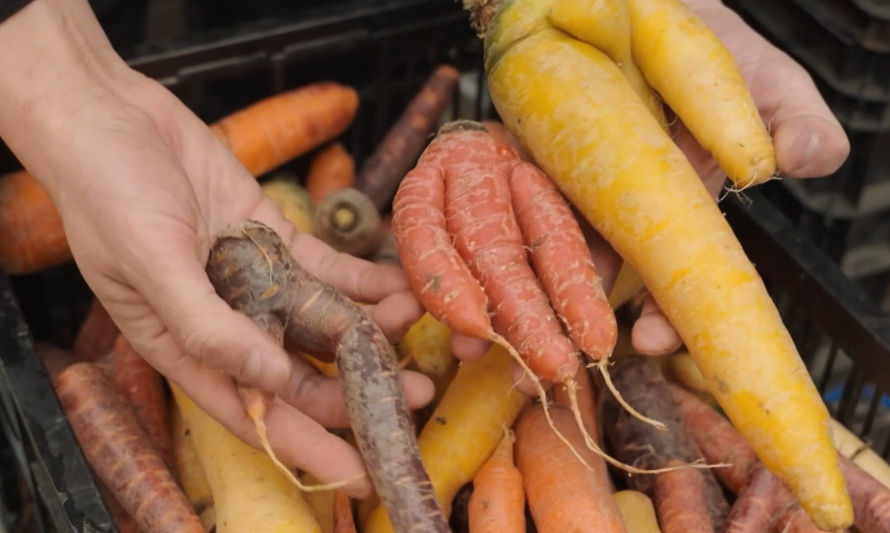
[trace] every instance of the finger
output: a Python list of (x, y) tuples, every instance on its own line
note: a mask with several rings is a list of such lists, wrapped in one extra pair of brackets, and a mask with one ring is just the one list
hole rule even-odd
[(200, 363), (234, 377), (243, 383), (270, 391), (279, 390), (289, 380), (290, 362), (286, 353), (270, 336), (245, 315), (232, 310), (230, 306), (217, 296), (204, 271), (204, 259), (199, 256), (195, 245), (186, 238), (177, 239), (177, 235), (191, 234), (178, 228), (167, 231), (157, 230), (157, 235), (166, 235), (162, 245), (158, 245), (154, 236), (143, 239), (140, 251), (144, 258), (132, 282), (137, 291), (143, 295), (158, 315), (178, 346)]
[(363, 306), (369, 315), (379, 326), (389, 340), (394, 343), (399, 342), (408, 330), (423, 315), (424, 310), (415, 296), (410, 290), (402, 290), (386, 296), (375, 305)]
[(651, 296), (647, 295), (640, 315), (632, 327), (631, 338), (633, 348), (641, 354), (654, 356), (665, 355), (677, 350), (681, 346), (682, 341), (676, 331), (664, 315)]
[[(349, 419), (343, 390), (338, 379), (325, 377), (313, 371), (308, 371), (300, 377), (302, 371), (296, 370), (291, 382), (280, 395), (283, 400), (324, 426), (344, 428), (349, 427)], [(435, 392), (433, 382), (426, 376), (420, 373), (411, 371), (403, 371), (400, 376), (406, 401), (410, 409), (418, 409), (428, 404), (432, 399)], [(300, 365), (294, 367), (299, 369)]]
[(779, 169), (787, 175), (794, 177), (814, 177), (827, 175), (838, 169), (849, 153), (849, 141), (843, 129), (819, 92), (808, 72), (790, 57), (773, 45), (744, 22), (740, 16), (718, 2), (697, 0), (689, 2), (691, 6), (717, 34), (734, 56), (764, 119), (773, 136)]
[[(269, 442), (276, 456), (286, 465), (310, 472), (324, 484), (353, 478), (364, 472), (364, 465), (358, 452), (346, 442), (331, 433), (304, 413), (280, 400), (271, 403), (265, 419)], [(248, 418), (234, 382), (226, 375), (202, 367), (188, 357), (184, 356), (178, 359), (182, 362), (168, 376), (209, 415), (220, 422), (237, 437), (254, 448), (261, 449), (253, 421)], [(352, 482), (345, 488), (355, 497), (366, 497), (371, 491), (371, 485), (366, 476)]]
[(493, 345), (489, 340), (453, 333), (450, 340), (451, 351), (458, 360), (465, 361), (473, 361), (482, 358)]

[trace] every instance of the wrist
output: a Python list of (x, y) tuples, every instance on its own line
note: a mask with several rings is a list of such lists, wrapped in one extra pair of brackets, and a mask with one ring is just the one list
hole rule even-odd
[(120, 94), (120, 87), (125, 87), (134, 76), (133, 72), (112, 48), (95, 18), (86, 0), (34, 0), (0, 24), (0, 107), (0, 135), (19, 159), (45, 186), (52, 177), (51, 170), (44, 160), (50, 151), (45, 148), (55, 136), (53, 132), (66, 127), (73, 117), (87, 106), (88, 102), (104, 99), (110, 94)]

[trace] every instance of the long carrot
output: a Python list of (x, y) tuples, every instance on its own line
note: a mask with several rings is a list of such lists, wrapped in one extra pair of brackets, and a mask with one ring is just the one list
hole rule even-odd
[(746, 486), (742, 489), (733, 505), (728, 517), (724, 533), (762, 533), (770, 530), (775, 518), (774, 513), (777, 503), (774, 498), (778, 486), (782, 483), (761, 465), (757, 466)]
[(119, 533), (140, 533), (139, 525), (136, 522), (127, 512), (115, 496), (104, 483), (100, 482), (99, 489), (102, 498), (106, 505), (114, 523)]
[[(837, 530), (853, 523), (852, 507), (829, 433), (829, 414), (769, 294), (730, 227), (688, 160), (637, 95), (613, 60), (596, 48), (552, 27), (546, 20), (552, 3), (546, 0), (467, 1), (485, 38), (485, 68), (490, 96), (500, 118), (528, 150), (535, 161), (598, 232), (640, 276), (704, 373), (719, 404), (751, 443), (766, 466), (786, 482), (819, 526)], [(681, 33), (682, 27), (666, 18), (651, 25), (653, 34), (663, 38), (662, 28)], [(672, 77), (673, 90), (692, 100), (682, 77)], [(652, 63), (674, 46), (649, 49)], [(731, 107), (734, 91), (713, 91), (727, 98)], [(710, 61), (692, 61), (694, 68), (708, 68)], [(711, 125), (724, 123), (704, 113)]]
[[(344, 390), (348, 415), (359, 449), (376, 490), (398, 533), (410, 531), (445, 533), (450, 529), (436, 500), (428, 476), (421, 463), (410, 413), (403, 394), (394, 349), (378, 327), (361, 308), (332, 287), (311, 275), (297, 264), (290, 251), (274, 230), (258, 222), (247, 222), (226, 230), (215, 236), (206, 267), (207, 274), (218, 295), (234, 309), (250, 317), (271, 333), (282, 332), (292, 346), (314, 353), (336, 353), (339, 380)], [(263, 434), (264, 398), (255, 398), (247, 406), (270, 457), (275, 458)]]
[(504, 436), (491, 456), (473, 478), (473, 487), (468, 506), (468, 519), (470, 533), (526, 533), (525, 512), (525, 498), (522, 477), (514, 463), (513, 450), (515, 435), (507, 429)]
[(0, 264), (6, 273), (13, 275), (30, 273), (63, 263), (71, 259), (71, 255), (60, 216), (47, 192), (27, 171), (18, 171), (0, 177)]
[(211, 129), (233, 153), (252, 175), (259, 176), (339, 135), (350, 125), (358, 105), (358, 93), (350, 87), (332, 82), (317, 82), (268, 97), (223, 118), (211, 125)]
[(142, 530), (154, 532), (188, 532), (203, 533), (203, 526), (158, 452), (150, 442), (129, 404), (103, 370), (91, 363), (84, 362), (71, 365), (56, 376), (54, 380), (57, 393), (83, 451), (93, 469), (130, 516), (134, 518)]
[(549, 415), (561, 433), (572, 442), (592, 468), (586, 468), (550, 427), (542, 407), (537, 405), (524, 410), (515, 426), (516, 436), (516, 463), (521, 473), (528, 500), (528, 505), (537, 531), (541, 533), (563, 533), (575, 531), (625, 532), (622, 517), (614, 500), (608, 478), (606, 466), (602, 459), (584, 447), (584, 441), (569, 409), (562, 406), (551, 406)]
[(94, 298), (91, 303), (84, 320), (82, 321), (73, 341), (71, 350), (73, 354), (86, 360), (95, 361), (108, 353), (111, 349), (119, 334), (119, 330), (104, 307), (98, 299)]
[(334, 142), (319, 151), (310, 164), (307, 175), (305, 188), (311, 199), (316, 203), (320, 202), (330, 193), (336, 190), (352, 187), (355, 177), (355, 166), (354, 159), (341, 142)]
[(123, 335), (119, 335), (110, 352), (110, 371), (112, 379), (133, 407), (142, 426), (168, 466), (172, 469), (174, 465), (174, 459), (172, 437), (170, 433), (170, 424), (167, 417), (168, 411), (166, 395), (161, 375), (143, 359)]
[[(715, 531), (708, 517), (708, 505), (705, 495), (704, 481), (700, 473), (688, 467), (667, 471), (656, 476), (654, 484), (654, 498), (662, 533), (711, 533)], [(664, 463), (664, 467), (679, 467), (684, 463), (672, 460)]]
[(410, 169), (423, 149), (435, 127), (440, 115), (449, 102), (459, 80), (459, 73), (455, 68), (448, 65), (440, 65), (433, 72), (422, 88), (413, 98), (371, 156), (365, 162), (355, 180), (355, 187), (367, 195), (379, 210), (383, 210), (389, 203), (401, 180)]
[(349, 496), (343, 489), (336, 489), (334, 493), (333, 533), (356, 533), (356, 526)]

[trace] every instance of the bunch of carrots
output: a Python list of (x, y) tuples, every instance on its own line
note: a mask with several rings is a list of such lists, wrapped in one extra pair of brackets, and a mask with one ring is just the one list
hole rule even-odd
[[(327, 487), (279, 462), (265, 438), (265, 413), (272, 398), (262, 391), (241, 388), (245, 411), (253, 419), (262, 449), (250, 448), (202, 411), (180, 388), (161, 379), (120, 333), (96, 301), (70, 347), (39, 347), (60, 399), (120, 531), (310, 531), (346, 533), (585, 531), (625, 532), (810, 531), (890, 531), (890, 468), (878, 457), (848, 459), (829, 438), (830, 419), (755, 269), (670, 134), (661, 102), (663, 98), (738, 187), (748, 187), (775, 176), (773, 145), (731, 57), (708, 28), (679, 0), (466, 0), (485, 47), (485, 75), (502, 123), (445, 119), (459, 76), (451, 66), (438, 66), (366, 162), (358, 166), (339, 138), (355, 118), (359, 98), (353, 88), (323, 81), (265, 99), (209, 125), (294, 224), (348, 254), (402, 266), (426, 314), (393, 346), (360, 306), (303, 269), (273, 229), (251, 220), (215, 235), (205, 269), (219, 296), (342, 386), (350, 421), (349, 438), (361, 453), (376, 495), (358, 503), (335, 485)], [(684, 351), (661, 361), (615, 350), (622, 328), (591, 257), (581, 224), (590, 223), (625, 259), (628, 275), (645, 283), (685, 342)], [(71, 259), (57, 213), (45, 191), (24, 171), (0, 178), (0, 204), (28, 199), (34, 210), (18, 219), (0, 217), (0, 262), (9, 274), (34, 272)], [(428, 374), (438, 388), (431, 406), (411, 413), (397, 377), (402, 367)], [(490, 350), (478, 361), (458, 362), (449, 349), (453, 332), (490, 340)], [(296, 179), (283, 165), (297, 158), (310, 159), (305, 179)], [(516, 391), (514, 364), (538, 393), (529, 398)], [(689, 97), (691, 82), (709, 90)], [(47, 225), (29, 234), (31, 220)]]

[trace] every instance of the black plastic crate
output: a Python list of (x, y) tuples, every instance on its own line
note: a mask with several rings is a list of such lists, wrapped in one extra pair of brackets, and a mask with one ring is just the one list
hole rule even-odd
[[(355, 86), (361, 94), (360, 112), (343, 139), (360, 162), (377, 142), (433, 68), (440, 62), (450, 62), (462, 70), (461, 88), (447, 115), (478, 119), (492, 115), (479, 67), (481, 46), (468, 27), (466, 17), (456, 3), (433, 0), (382, 0), (343, 3), (286, 20), (271, 20), (196, 36), (187, 42), (156, 45), (126, 52), (130, 63), (165, 84), (208, 122), (270, 93), (310, 81), (332, 79)], [(112, 531), (109, 517), (33, 347), (34, 338), (67, 344), (91, 297), (74, 264), (67, 264), (43, 273), (10, 279), (0, 275), (0, 428), (0, 490), (0, 519), (23, 520), (14, 513), (27, 512), (27, 532), (77, 531), (82, 532)], [(881, 400), (890, 388), (890, 321), (852, 281), (757, 190), (747, 193), (748, 203), (733, 196), (723, 202), (729, 220), (764, 278), (834, 415), (851, 429), (873, 442), (877, 452), (890, 453), (890, 408)]]
[(878, 17), (869, 13), (849, 0), (792, 0), (813, 16), (822, 25), (845, 44), (860, 46), (867, 50), (885, 53), (890, 51), (890, 17)]

